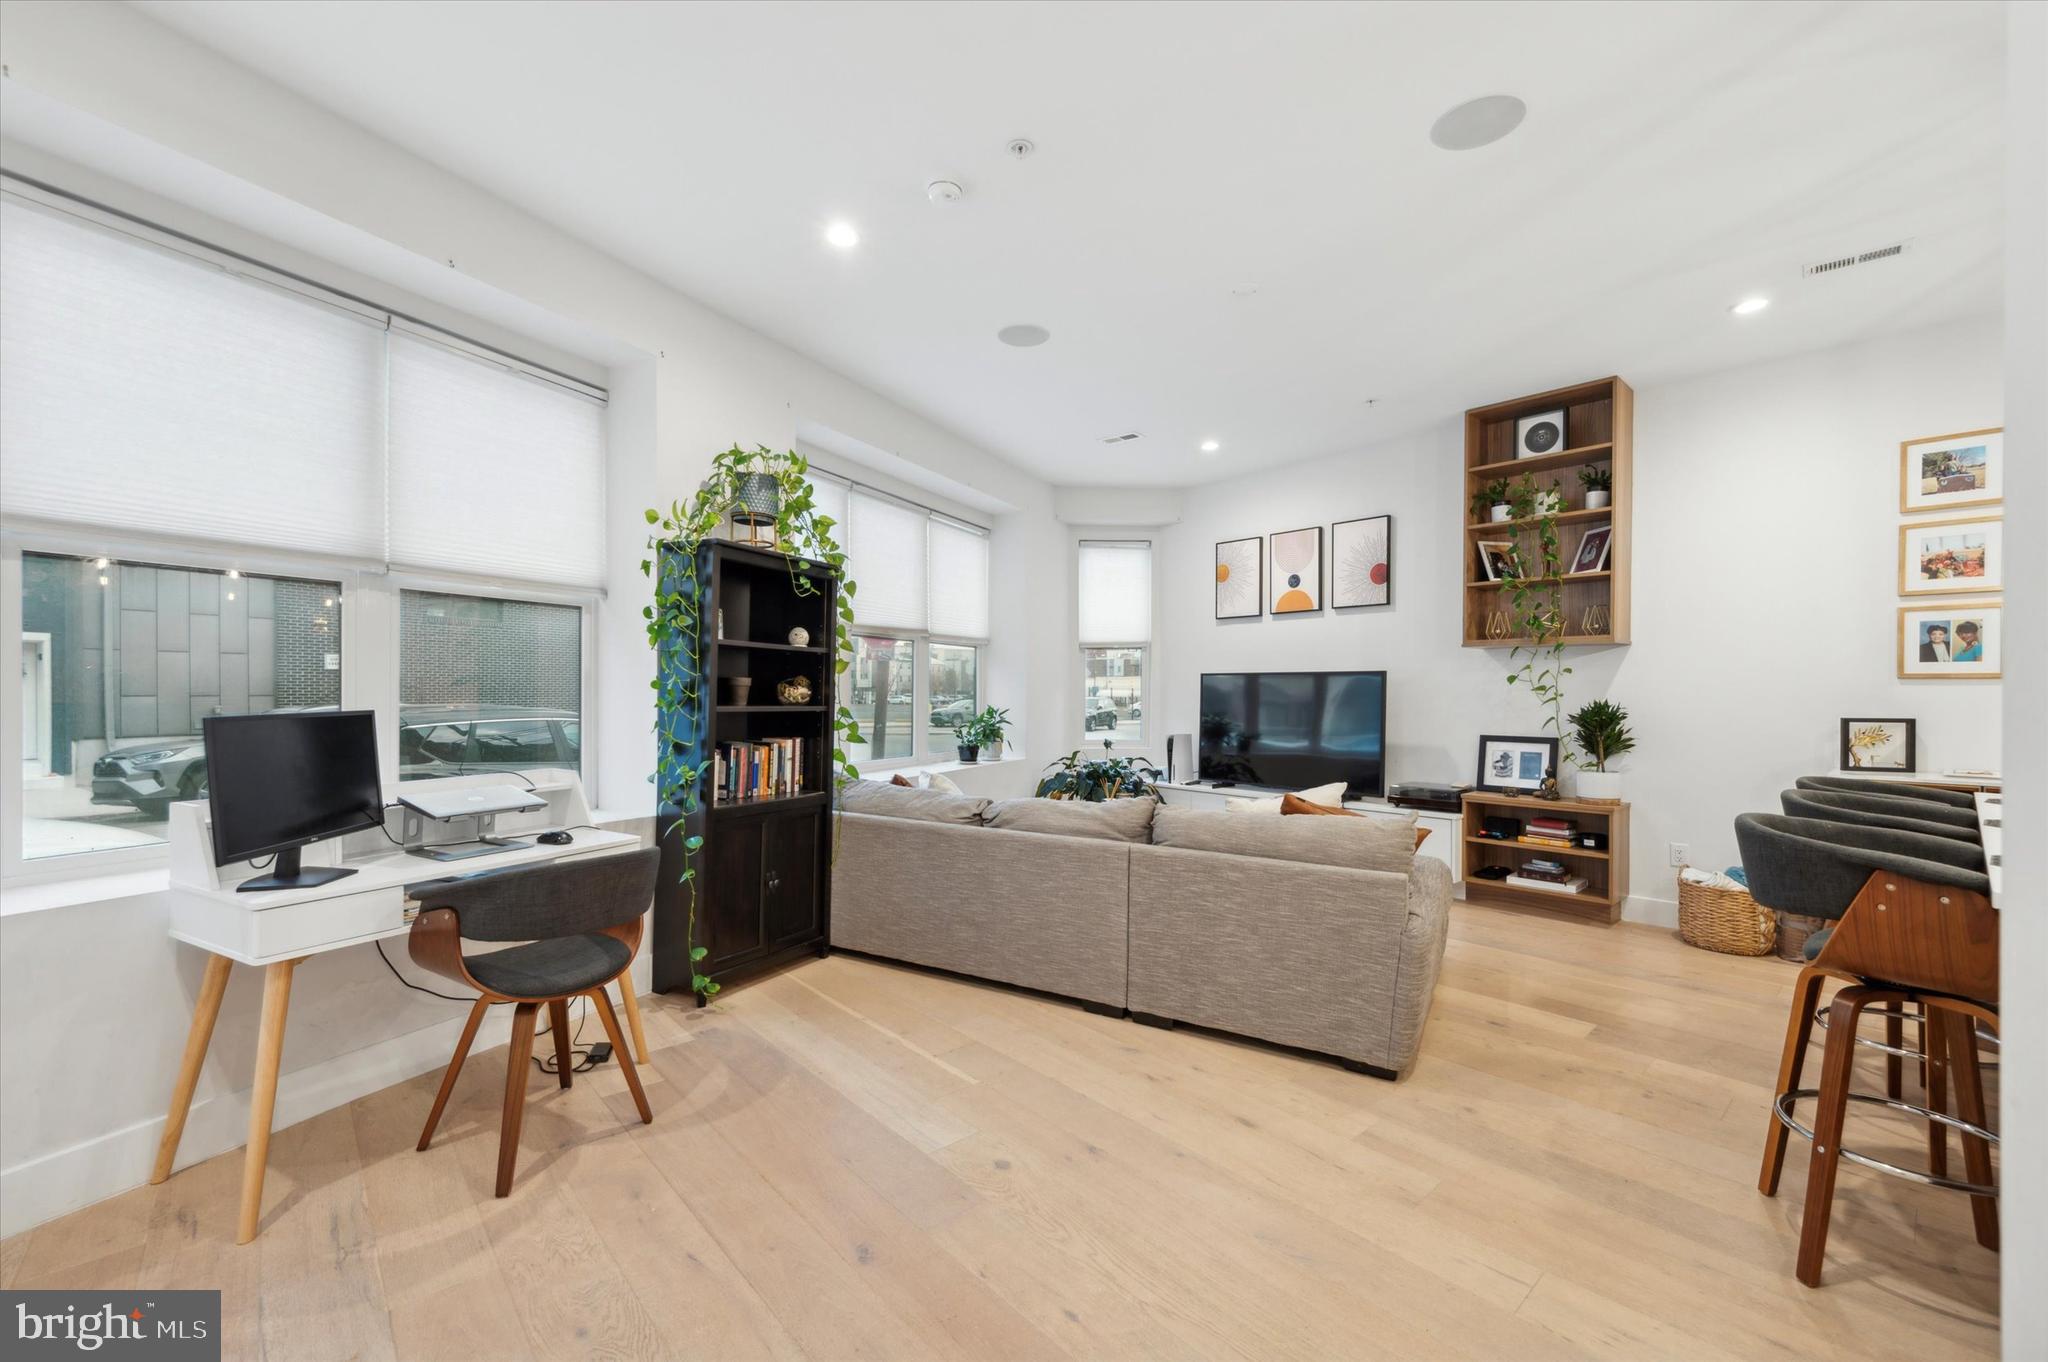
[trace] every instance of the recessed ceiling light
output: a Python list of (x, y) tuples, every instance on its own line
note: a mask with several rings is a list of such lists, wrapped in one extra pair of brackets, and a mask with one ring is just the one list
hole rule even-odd
[(1438, 148), (1454, 151), (1472, 150), (1500, 140), (1515, 130), (1525, 118), (1526, 104), (1518, 98), (1510, 95), (1490, 95), (1471, 100), (1452, 108), (1437, 119), (1430, 129), (1430, 139)]
[(1046, 342), (1050, 336), (1049, 331), (1042, 326), (1031, 324), (1014, 324), (1001, 328), (996, 334), (998, 340), (1007, 345), (1023, 348), (1038, 346)]
[(858, 245), (860, 240), (859, 232), (849, 223), (843, 220), (838, 220), (829, 224), (825, 231), (825, 241), (834, 247), (843, 250), (849, 250)]
[(1734, 315), (1741, 316), (1753, 315), (1767, 308), (1770, 304), (1770, 299), (1759, 296), (1751, 296), (1733, 305), (1730, 310)]
[(1212, 453), (1217, 452), (1220, 448), (1220, 444), (1217, 440), (1209, 439), (1201, 442), (1199, 447), (1202, 452), (1207, 453)]

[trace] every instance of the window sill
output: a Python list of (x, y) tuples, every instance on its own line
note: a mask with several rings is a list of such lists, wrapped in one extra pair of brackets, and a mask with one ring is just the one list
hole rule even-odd
[(108, 901), (164, 892), (169, 889), (169, 874), (167, 866), (148, 869), (114, 873), (90, 874), (38, 882), (32, 881), (11, 884), (0, 890), (0, 918), (91, 903)]
[(1012, 751), (1000, 759), (985, 759), (972, 763), (954, 760), (882, 767), (863, 767), (863, 778), (886, 780), (890, 776), (901, 774), (907, 776), (942, 774), (1020, 764), (1026, 760), (1022, 755)]

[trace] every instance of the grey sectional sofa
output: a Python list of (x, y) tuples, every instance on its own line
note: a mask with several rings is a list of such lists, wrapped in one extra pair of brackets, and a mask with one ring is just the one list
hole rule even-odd
[(1448, 922), (1449, 872), (1440, 861), (1413, 855), (1412, 829), (1394, 823), (1387, 838), (1334, 818), (1273, 818), (1164, 807), (1143, 840), (1129, 840), (1129, 810), (1114, 835), (1076, 836), (1014, 829), (1055, 823), (1054, 817), (971, 799), (945, 806), (918, 790), (907, 797), (862, 792), (839, 814), (830, 935), (832, 946), (1075, 998), (1098, 1011), (1129, 1012), (1140, 1022), (1193, 1024), (1335, 1056), (1349, 1067), (1392, 1078), (1413, 1064), (1440, 965)]

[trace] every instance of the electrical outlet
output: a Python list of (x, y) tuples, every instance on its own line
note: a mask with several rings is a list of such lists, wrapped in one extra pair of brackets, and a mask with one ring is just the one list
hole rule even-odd
[(1684, 867), (1689, 865), (1689, 847), (1687, 843), (1669, 843), (1669, 864), (1673, 867)]

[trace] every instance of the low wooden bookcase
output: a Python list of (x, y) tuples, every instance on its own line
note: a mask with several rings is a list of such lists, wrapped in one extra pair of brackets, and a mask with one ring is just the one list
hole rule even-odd
[[(1603, 923), (1617, 922), (1628, 893), (1628, 804), (1561, 799), (1555, 800), (1474, 791), (1463, 796), (1462, 877), (1467, 901), (1525, 908), (1539, 908)], [(1606, 833), (1607, 848), (1602, 851), (1541, 846), (1480, 836), (1488, 817), (1508, 817), (1523, 822), (1546, 815), (1569, 819), (1582, 831)], [(1526, 888), (1480, 877), (1475, 873), (1488, 865), (1516, 868), (1526, 861), (1546, 857), (1555, 858), (1589, 881), (1586, 889), (1578, 893)]]

